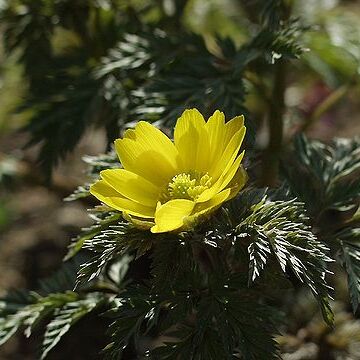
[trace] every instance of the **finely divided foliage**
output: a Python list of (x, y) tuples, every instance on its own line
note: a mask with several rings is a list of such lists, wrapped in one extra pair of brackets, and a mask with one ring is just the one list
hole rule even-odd
[[(29, 145), (40, 144), (39, 160), (49, 177), (52, 169), (74, 148), (88, 128), (95, 125), (104, 128), (110, 144), (135, 119), (160, 120), (170, 128), (185, 108), (197, 107), (206, 115), (212, 114), (215, 109), (220, 108), (230, 117), (246, 112), (244, 101), (247, 92), (244, 72), (251, 71), (253, 63), (267, 61), (272, 64), (280, 59), (298, 57), (304, 50), (300, 40), (305, 28), (297, 21), (284, 19), (281, 1), (258, 1), (254, 13), (261, 14), (255, 27), (256, 31), (243, 46), (237, 47), (232, 39), (217, 38), (217, 51), (209, 51), (202, 36), (184, 31), (175, 31), (171, 28), (159, 30), (156, 25), (141, 23), (131, 5), (123, 7), (115, 1), (102, 1), (104, 8), (95, 0), (77, 3), (67, 0), (57, 2), (42, 0), (31, 6), (14, 6), (11, 1), (0, 14), (5, 28), (5, 47), (10, 54), (20, 51), (25, 68), (25, 75), (29, 81), (29, 92), (19, 110), (35, 109), (30, 116), (30, 122), (25, 129), (32, 135)], [(53, 35), (64, 28), (74, 32), (79, 42), (59, 53), (54, 50), (52, 43)], [(85, 29), (79, 25), (76, 16), (80, 12), (84, 17)], [(156, 2), (143, 12), (158, 11)], [(102, 23), (95, 19), (108, 19)], [(98, 41), (97, 46), (93, 46), (93, 41)], [(57, 10), (61, 15), (53, 15)], [(162, 27), (161, 18), (158, 26)], [(249, 133), (253, 136), (253, 128)]]
[[(112, 341), (105, 350), (106, 357), (110, 359), (120, 358), (125, 348), (134, 348), (140, 355), (145, 337), (159, 338), (160, 343), (149, 348), (155, 359), (170, 359), (183, 354), (195, 359), (214, 359), (241, 356), (245, 359), (264, 359), (277, 358), (274, 309), (259, 302), (259, 290), (251, 284), (262, 279), (263, 274), (275, 270), (277, 262), (286, 277), (290, 270), (310, 288), (321, 304), (326, 322), (331, 322), (331, 312), (328, 307), (329, 289), (325, 282), (326, 264), (329, 260), (326, 247), (317, 241), (309, 228), (302, 204), (295, 200), (272, 200), (273, 194), (265, 190), (245, 190), (240, 196), (225, 207), (211, 221), (188, 233), (172, 234), (152, 234), (136, 228), (119, 219), (117, 224), (98, 229), (98, 234), (88, 236), (83, 243), (83, 249), (90, 250), (93, 255), (89, 260), (84, 259), (78, 271), (78, 292), (60, 292), (40, 297), (36, 295), (30, 300), (30, 304), (7, 316), (1, 326), (4, 342), (18, 329), (23, 327), (28, 335), (40, 319), (51, 319), (45, 330), (42, 354), (43, 358), (69, 330), (74, 323), (88, 313), (99, 307), (112, 309), (108, 314), (114, 321), (109, 331)], [(135, 278), (128, 277), (134, 260), (151, 257), (151, 275), (142, 286)], [(110, 290), (111, 296), (99, 292), (81, 295), (82, 287), (96, 289), (98, 282)], [(246, 257), (249, 266), (248, 271), (240, 266)], [(113, 277), (114, 267), (121, 276)], [(109, 215), (97, 219), (100, 224)], [(243, 259), (238, 257), (240, 253), (247, 254)]]
[(313, 226), (317, 228), (319, 239), (330, 246), (333, 253), (338, 256), (347, 273), (348, 277), (350, 296), (354, 311), (358, 308), (360, 296), (359, 271), (360, 265), (359, 254), (360, 250), (359, 225), (360, 184), (359, 180), (360, 168), (360, 140), (356, 138), (352, 139), (335, 139), (329, 146), (316, 141), (311, 141), (303, 136), (296, 138), (294, 153), (290, 154), (292, 160), (283, 165), (283, 173), (291, 193), (304, 202), (310, 216)]
[[(311, 215), (316, 215), (315, 219), (321, 220), (321, 215), (326, 215), (326, 211), (333, 210), (339, 213), (347, 214), (345, 213), (353, 214), (357, 209), (360, 193), (360, 184), (358, 180), (360, 169), (360, 152), (359, 145), (360, 141), (357, 137), (351, 140), (347, 139), (335, 139), (332, 144), (326, 145), (318, 141), (310, 141), (303, 135), (297, 137), (294, 148), (294, 152), (288, 156), (292, 158), (286, 165), (284, 161), (283, 172), (284, 176), (289, 182), (290, 188), (293, 194), (303, 201)], [(296, 153), (296, 157), (292, 156)]]
[[(285, 185), (277, 191), (246, 188), (239, 196), (223, 206), (208, 222), (201, 224), (192, 231), (175, 234), (152, 234), (122, 220), (119, 214), (106, 207), (97, 207), (91, 214), (96, 223), (92, 228), (84, 230), (69, 248), (67, 259), (74, 258), (76, 266), (69, 263), (64, 270), (44, 282), (41, 291), (19, 296), (18, 305), (11, 305), (11, 298), (4, 300), (4, 319), (1, 323), (1, 338), (3, 343), (21, 327), (28, 335), (41, 319), (49, 319), (43, 346), (43, 354), (47, 354), (76, 321), (94, 309), (112, 309), (107, 313), (114, 321), (108, 332), (112, 339), (104, 354), (110, 359), (120, 358), (124, 349), (130, 348), (139, 353), (143, 352), (143, 340), (148, 336), (156, 341), (148, 349), (154, 358), (170, 359), (183, 354), (195, 359), (212, 359), (241, 356), (245, 359), (266, 359), (278, 357), (273, 337), (278, 320), (274, 313), (276, 309), (260, 302), (266, 282), (271, 278), (273, 288), (289, 280), (296, 286), (304, 282), (319, 302), (325, 321), (331, 325), (333, 319), (329, 301), (332, 291), (327, 284), (327, 264), (331, 261), (329, 247), (341, 256), (348, 274), (352, 301), (355, 309), (359, 300), (359, 255), (357, 241), (357, 216), (350, 214), (345, 223), (341, 222), (333, 232), (325, 231), (327, 237), (323, 238), (322, 231), (316, 237), (310, 225), (315, 220), (306, 216), (305, 203), (292, 197), (298, 185), (288, 177)], [(335, 152), (338, 145), (345, 156), (344, 147), (350, 149), (345, 165), (335, 167), (347, 175), (356, 167), (354, 147), (338, 140), (331, 151)], [(136, 263), (146, 260), (150, 269), (141, 280), (131, 272)], [(101, 160), (108, 157), (101, 156), (98, 161), (93, 157), (91, 166), (107, 165), (107, 161), (117, 167), (116, 160)], [(82, 289), (97, 289), (99, 283), (108, 293), (96, 292), (82, 295)], [(330, 161), (326, 151), (316, 155), (322, 165)], [(305, 159), (304, 152), (299, 152), (299, 159)], [(83, 251), (87, 256), (76, 261)], [(69, 291), (77, 283), (77, 292)], [(343, 179), (353, 184), (351, 176)], [(317, 148), (324, 149), (323, 145), (316, 143)], [(344, 201), (349, 202), (349, 196)]]
[(357, 243), (353, 244), (350, 242), (341, 241), (342, 249), (341, 257), (342, 261), (347, 273), (348, 277), (348, 281), (350, 293), (350, 297), (351, 301), (354, 311), (358, 310), (360, 299), (360, 258), (359, 229), (357, 229), (358, 236), (357, 237)]
[(98, 308), (104, 311), (108, 308), (111, 303), (111, 298), (104, 297), (97, 293), (88, 293), (74, 292), (70, 290), (74, 285), (79, 264), (85, 260), (82, 256), (78, 259), (74, 259), (64, 264), (60, 270), (50, 277), (40, 282), (38, 291), (28, 292), (17, 292), (11, 293), (0, 302), (0, 313), (1, 317), (0, 324), (0, 345), (5, 342), (20, 329), (28, 337), (36, 330), (43, 328), (45, 320), (49, 322), (46, 328), (39, 357), (42, 359), (46, 357), (47, 353), (53, 348), (78, 320)]
[(57, 309), (54, 313), (54, 318), (47, 324), (44, 336), (41, 353), (41, 359), (45, 358), (50, 350), (55, 346), (77, 321), (91, 312), (97, 307), (101, 307), (102, 303), (101, 299), (97, 296), (89, 296), (83, 299), (68, 302), (62, 307)]
[[(348, 275), (351, 300), (355, 311), (360, 303), (359, 172), (359, 140), (335, 140), (330, 146), (298, 136), (290, 159), (283, 160), (279, 191), (252, 188), (253, 177), (237, 196), (225, 204), (219, 203), (216, 212), (206, 214), (206, 220), (176, 232), (151, 233), (144, 224), (105, 205), (97, 206), (89, 212), (95, 224), (85, 229), (72, 242), (61, 270), (41, 283), (36, 291), (11, 293), (0, 302), (0, 345), (20, 330), (28, 337), (36, 328), (45, 331), (40, 356), (45, 358), (74, 325), (91, 312), (113, 319), (108, 331), (109, 341), (102, 355), (111, 360), (125, 358), (125, 353), (156, 359), (179, 359), (212, 360), (225, 359), (265, 360), (280, 358), (275, 338), (281, 323), (281, 299), (273, 299), (275, 289), (283, 289), (283, 285), (306, 286), (317, 300), (326, 323), (332, 325), (333, 317), (329, 302), (333, 290), (328, 284), (329, 262), (339, 258)], [(202, 37), (169, 28), (160, 31), (153, 24), (144, 26), (129, 10), (124, 18), (115, 18), (116, 2), (107, 1), (106, 24), (102, 29), (97, 22), (104, 14), (95, 0), (87, 2), (89, 28), (101, 38), (101, 48), (94, 48), (71, 14), (49, 22), (46, 15), (51, 6), (65, 6), (68, 1), (52, 2), (43, 0), (45, 14), (40, 6), (26, 7), (20, 15), (11, 6), (2, 16), (14, 20), (14, 15), (26, 19), (18, 32), (10, 19), (5, 30), (8, 52), (21, 47), (31, 94), (22, 108), (34, 108), (27, 130), (32, 134), (31, 144), (41, 143), (40, 159), (49, 175), (55, 164), (74, 148), (86, 129), (94, 124), (105, 128), (110, 142), (140, 117), (170, 128), (185, 108), (196, 106), (208, 115), (220, 107), (229, 118), (244, 112), (249, 73), (260, 77), (268, 72), (268, 64), (299, 57), (305, 49), (300, 40), (305, 29), (299, 20), (287, 17), (285, 4), (281, 0), (255, 1), (255, 15), (260, 14), (247, 41), (238, 48), (232, 40), (218, 38), (215, 50), (210, 51)], [(89, 183), (79, 187), (67, 200), (84, 199), (102, 170), (122, 168), (113, 150), (106, 154), (85, 159), (89, 166)], [(52, 53), (50, 35), (57, 23), (76, 32), (82, 43), (66, 56)], [(41, 63), (53, 76), (42, 84), (37, 74), (31, 74), (31, 66), (38, 63), (38, 55), (46, 54)], [(25, 33), (35, 29), (46, 51), (27, 46)], [(129, 130), (129, 140), (136, 136), (136, 131)]]
[(331, 289), (327, 284), (325, 278), (327, 272), (327, 263), (333, 260), (328, 256), (329, 250), (323, 243), (319, 242), (308, 224), (309, 218), (304, 215), (304, 205), (296, 200), (284, 201), (268, 201), (264, 197), (262, 201), (252, 207), (252, 214), (239, 224), (238, 228), (241, 234), (250, 237), (253, 241), (248, 248), (250, 260), (249, 282), (253, 282), (261, 273), (270, 254), (274, 254), (284, 274), (288, 270), (292, 271), (297, 278), (308, 286), (319, 301), (325, 320), (331, 325), (333, 317), (329, 304), (329, 293)]

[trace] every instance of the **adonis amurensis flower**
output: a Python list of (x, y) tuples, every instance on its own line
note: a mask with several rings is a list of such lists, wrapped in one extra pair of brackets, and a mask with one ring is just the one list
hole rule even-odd
[(225, 123), (225, 115), (217, 110), (206, 122), (198, 109), (185, 110), (176, 123), (173, 142), (161, 131), (149, 123), (140, 121), (135, 128), (126, 131), (123, 138), (115, 140), (115, 147), (123, 168), (105, 170), (100, 173), (101, 179), (91, 186), (90, 192), (101, 201), (112, 208), (121, 211), (125, 217), (139, 227), (150, 228), (153, 233), (188, 230), (215, 210), (224, 202), (234, 197), (244, 185), (247, 179), (247, 175), (241, 164), (244, 153), (239, 152), (245, 133), (244, 120), (243, 116), (238, 116)]

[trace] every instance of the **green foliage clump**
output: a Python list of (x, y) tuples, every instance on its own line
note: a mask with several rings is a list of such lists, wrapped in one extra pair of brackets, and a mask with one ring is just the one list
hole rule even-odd
[[(160, 2), (112, 1), (90, 1), (84, 2), (43, 0), (36, 2), (21, 0), (7, 3), (0, 15), (4, 28), (4, 47), (9, 54), (19, 56), (28, 85), (28, 94), (20, 110), (32, 110), (26, 130), (31, 134), (30, 145), (40, 144), (39, 159), (48, 177), (56, 164), (74, 149), (86, 130), (92, 126), (105, 128), (109, 144), (138, 118), (154, 122), (169, 134), (178, 116), (185, 108), (198, 107), (206, 116), (219, 107), (229, 117), (245, 112), (249, 133), (247, 145), (249, 182), (236, 198), (225, 204), (207, 221), (189, 232), (156, 234), (137, 228), (123, 218), (121, 213), (102, 205), (89, 210), (94, 223), (72, 240), (60, 272), (42, 282), (36, 291), (16, 291), (3, 298), (0, 307), (0, 345), (20, 330), (29, 337), (36, 328), (45, 332), (39, 356), (43, 359), (72, 330), (73, 325), (91, 313), (112, 320), (108, 332), (108, 344), (101, 354), (106, 359), (146, 358), (157, 359), (227, 359), (264, 360), (281, 358), (282, 347), (279, 330), (286, 331), (287, 301), (293, 302), (304, 291), (316, 301), (328, 330), (337, 322), (332, 310), (333, 286), (332, 275), (339, 263), (347, 275), (351, 302), (354, 312), (358, 309), (360, 298), (360, 277), (359, 176), (360, 162), (360, 139), (336, 139), (327, 145), (298, 133), (288, 144), (283, 141), (286, 104), (285, 97), (287, 68), (297, 59), (305, 67), (314, 64), (314, 57), (306, 57), (310, 28), (295, 12), (287, 1), (277, 0), (246, 2), (242, 5), (244, 41), (239, 45), (234, 39), (215, 36), (210, 40), (186, 29), (181, 20), (187, 3), (175, 0), (171, 11)], [(66, 201), (81, 200), (89, 196), (89, 185), (97, 179), (101, 170), (121, 166), (114, 151), (109, 148), (106, 154), (84, 158), (89, 167), (89, 183), (80, 186)], [(249, 100), (255, 94), (261, 98), (269, 124), (269, 143), (265, 153), (256, 142), (256, 116), (252, 115)], [(55, 46), (59, 34), (71, 36), (72, 47)], [(309, 117), (313, 122), (322, 108)], [(307, 118), (302, 125), (304, 129), (310, 125)]]

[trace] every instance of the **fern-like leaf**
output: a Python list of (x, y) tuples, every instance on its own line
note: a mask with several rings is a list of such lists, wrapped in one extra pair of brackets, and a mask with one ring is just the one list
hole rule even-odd
[(70, 329), (75, 323), (101, 305), (101, 301), (98, 297), (91, 294), (87, 298), (78, 300), (76, 301), (68, 302), (62, 307), (57, 310), (53, 319), (47, 324), (42, 345), (41, 355), (41, 359), (45, 359), (49, 352), (51, 350), (56, 346), (61, 339)]
[(332, 316), (329, 312), (328, 300), (330, 288), (325, 281), (325, 276), (327, 272), (326, 264), (332, 260), (328, 255), (329, 249), (317, 239), (307, 224), (309, 220), (304, 213), (304, 205), (296, 200), (284, 201), (269, 201), (264, 197), (260, 202), (251, 208), (251, 214), (240, 223), (237, 228), (241, 235), (247, 234), (251, 241), (248, 249), (250, 257), (250, 265), (249, 281), (252, 282), (261, 273), (270, 254), (274, 254), (282, 270), (286, 274), (290, 268), (297, 278), (309, 287), (320, 303), (326, 321), (332, 324)]

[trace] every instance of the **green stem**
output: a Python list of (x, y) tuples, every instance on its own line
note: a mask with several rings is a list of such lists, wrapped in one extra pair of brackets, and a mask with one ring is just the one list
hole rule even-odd
[(270, 103), (268, 120), (269, 126), (269, 142), (263, 156), (262, 171), (262, 186), (275, 186), (277, 181), (279, 168), (279, 162), (281, 154), (283, 138), (283, 116), (285, 108), (284, 96), (286, 87), (286, 66), (284, 61), (279, 61), (274, 66), (274, 80), (272, 94)]

